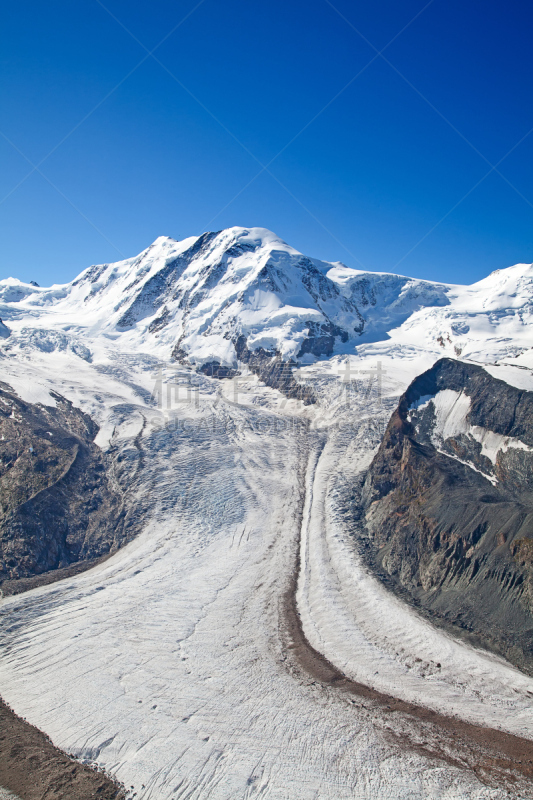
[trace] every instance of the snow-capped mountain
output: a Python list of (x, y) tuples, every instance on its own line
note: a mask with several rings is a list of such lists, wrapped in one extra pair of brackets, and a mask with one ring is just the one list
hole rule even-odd
[(0, 316), (5, 323), (0, 332), (4, 339), (13, 330), (8, 347), (31, 345), (47, 350), (71, 348), (83, 358), (90, 358), (91, 342), (104, 336), (122, 349), (147, 351), (161, 359), (187, 362), (199, 368), (215, 365), (237, 370), (244, 353), (257, 352), (282, 361), (304, 364), (337, 354), (354, 353), (370, 343), (387, 342), (390, 347), (420, 348), (438, 355), (453, 355), (482, 360), (514, 356), (531, 347), (530, 328), (533, 303), (533, 266), (524, 264), (500, 270), (472, 286), (449, 285), (383, 273), (366, 272), (306, 257), (263, 228), (234, 228), (177, 241), (162, 236), (137, 257), (115, 263), (92, 266), (71, 283), (44, 288), (10, 278), (0, 282)]
[[(292, 800), (436, 799), (479, 800), (529, 795), (533, 756), (532, 677), (479, 646), (486, 641), (521, 667), (533, 664), (529, 621), (521, 605), (531, 584), (531, 399), (533, 392), (532, 265), (516, 265), (469, 286), (454, 286), (383, 273), (364, 272), (306, 257), (263, 228), (233, 228), (180, 241), (161, 237), (136, 258), (88, 268), (72, 283), (45, 288), (11, 279), (0, 281), (0, 636), (0, 679), (3, 700), (69, 754), (117, 777), (138, 800), (286, 798)], [(371, 556), (387, 530), (392, 534), (377, 554), (388, 577), (387, 588), (376, 579)], [(481, 599), (475, 612), (464, 614), (465, 583), (474, 579), (470, 600)], [(417, 397), (404, 396), (406, 420), (393, 413), (414, 378)], [(420, 548), (413, 544), (410, 524), (420, 526)], [(448, 611), (445, 631), (430, 620)], [(389, 510), (387, 490), (397, 486), (397, 501)], [(414, 582), (418, 571), (427, 584), (425, 595)], [(526, 419), (529, 438), (514, 424)], [(416, 608), (403, 601), (412, 589)]]

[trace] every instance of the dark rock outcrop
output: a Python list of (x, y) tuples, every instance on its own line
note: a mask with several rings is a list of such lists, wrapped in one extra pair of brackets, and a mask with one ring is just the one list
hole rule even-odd
[(110, 465), (104, 454), (93, 442), (99, 428), (90, 418), (58, 394), (54, 395), (55, 407), (25, 403), (5, 385), (0, 391), (0, 585), (67, 567), (75, 563), (95, 560), (118, 548), (126, 539), (121, 517), (122, 494), (110, 473)]
[(198, 371), (205, 375), (222, 380), (223, 379), (231, 379), (239, 375), (239, 371), (230, 367), (222, 365), (217, 360), (203, 364)]
[(245, 336), (239, 336), (234, 344), (237, 355), (239, 361), (245, 363), (267, 386), (277, 389), (287, 397), (302, 400), (305, 405), (314, 404), (317, 400), (311, 387), (296, 381), (293, 373), (297, 365), (294, 361), (283, 361), (279, 353), (261, 348), (249, 350)]
[(308, 336), (304, 339), (296, 358), (302, 358), (305, 354), (310, 353), (317, 357), (326, 356), (330, 358), (333, 354), (336, 336), (344, 343), (348, 340), (348, 333), (330, 322), (318, 323), (312, 321), (308, 321)]
[[(248, 348), (247, 339), (241, 335), (233, 341), (238, 362), (245, 365), (262, 381), (269, 387), (276, 389), (289, 398), (302, 400), (305, 405), (316, 404), (316, 395), (311, 387), (296, 380), (294, 373), (298, 368), (298, 364), (293, 360), (284, 361), (278, 352), (260, 347), (252, 350)], [(198, 371), (207, 376), (218, 379), (232, 379), (237, 377), (241, 374), (239, 369), (223, 365), (216, 361), (210, 361), (198, 367)], [(173, 350), (171, 356), (172, 360), (184, 364), (189, 364), (188, 354), (179, 346), (182, 342), (178, 341)]]
[[(361, 498), (370, 540), (369, 559), (390, 584), (443, 624), (451, 623), (470, 635), (471, 640), (502, 654), (521, 668), (533, 674), (533, 393), (519, 390), (493, 377), (480, 367), (444, 358), (412, 383), (392, 416), (381, 445), (367, 474)], [(442, 426), (443, 415), (447, 414), (451, 424)]]

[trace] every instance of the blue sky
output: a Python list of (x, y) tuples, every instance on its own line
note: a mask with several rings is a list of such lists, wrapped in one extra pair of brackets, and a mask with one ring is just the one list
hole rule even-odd
[(70, 280), (86, 266), (137, 254), (161, 234), (179, 238), (236, 225), (268, 227), (305, 254), (371, 270), (390, 271), (452, 282), (474, 282), (497, 268), (533, 259), (533, 130), (533, 58), (530, 35), (533, 12), (530, 3), (444, 0), (413, 2), (322, 0), (256, 3), (229, 0), (129, 2), (122, 0), (21, 0), (2, 6), (1, 42), (0, 171), (1, 276), (36, 280), (42, 285)]

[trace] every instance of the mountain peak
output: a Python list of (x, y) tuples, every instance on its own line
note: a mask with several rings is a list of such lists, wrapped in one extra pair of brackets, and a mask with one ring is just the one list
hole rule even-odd
[(70, 283), (45, 289), (10, 279), (0, 282), (0, 314), (14, 331), (9, 344), (17, 341), (17, 324), (84, 332), (84, 339), (102, 335), (111, 336), (118, 346), (151, 353), (164, 360), (174, 357), (200, 368), (214, 364), (235, 371), (245, 352), (267, 354), (282, 361), (302, 364), (375, 346), (397, 347), (406, 352), (430, 349), (436, 356), (467, 357), (486, 361), (488, 340), (493, 360), (505, 354), (515, 355), (530, 345), (533, 286), (533, 266), (521, 264), (495, 272), (472, 286), (455, 286), (385, 273), (367, 272), (305, 256), (267, 228), (236, 226), (179, 240), (162, 235), (137, 256), (114, 263), (91, 266)]

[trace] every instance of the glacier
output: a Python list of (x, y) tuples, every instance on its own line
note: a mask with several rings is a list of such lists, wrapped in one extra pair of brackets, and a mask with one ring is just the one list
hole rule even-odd
[[(418, 799), (504, 798), (508, 790), (476, 764), (479, 753), (462, 748), (432, 721), (361, 696), (317, 678), (303, 667), (286, 605), (293, 596), (304, 636), (312, 649), (347, 678), (384, 695), (457, 721), (533, 740), (533, 680), (498, 657), (472, 647), (429, 624), (377, 582), (359, 558), (346, 523), (345, 494), (371, 461), (396, 402), (413, 378), (444, 355), (477, 362), (508, 383), (533, 390), (532, 265), (501, 269), (473, 286), (457, 286), (362, 271), (305, 257), (262, 228), (232, 228), (179, 242), (162, 236), (136, 258), (89, 268), (71, 283), (45, 289), (11, 279), (0, 281), (0, 315), (9, 333), (0, 340), (1, 379), (26, 400), (52, 406), (57, 391), (90, 415), (101, 427), (96, 441), (123, 471), (144, 528), (135, 540), (86, 573), (0, 601), (0, 693), (14, 710), (47, 733), (56, 745), (84, 761), (104, 766), (142, 800), (175, 798)], [(312, 388), (317, 401), (309, 405), (264, 382), (238, 359), (237, 338), (245, 337), (248, 348), (292, 365), (297, 382)], [(240, 374), (219, 380), (201, 369), (216, 362)], [(527, 782), (516, 776), (515, 795), (527, 797)]]

